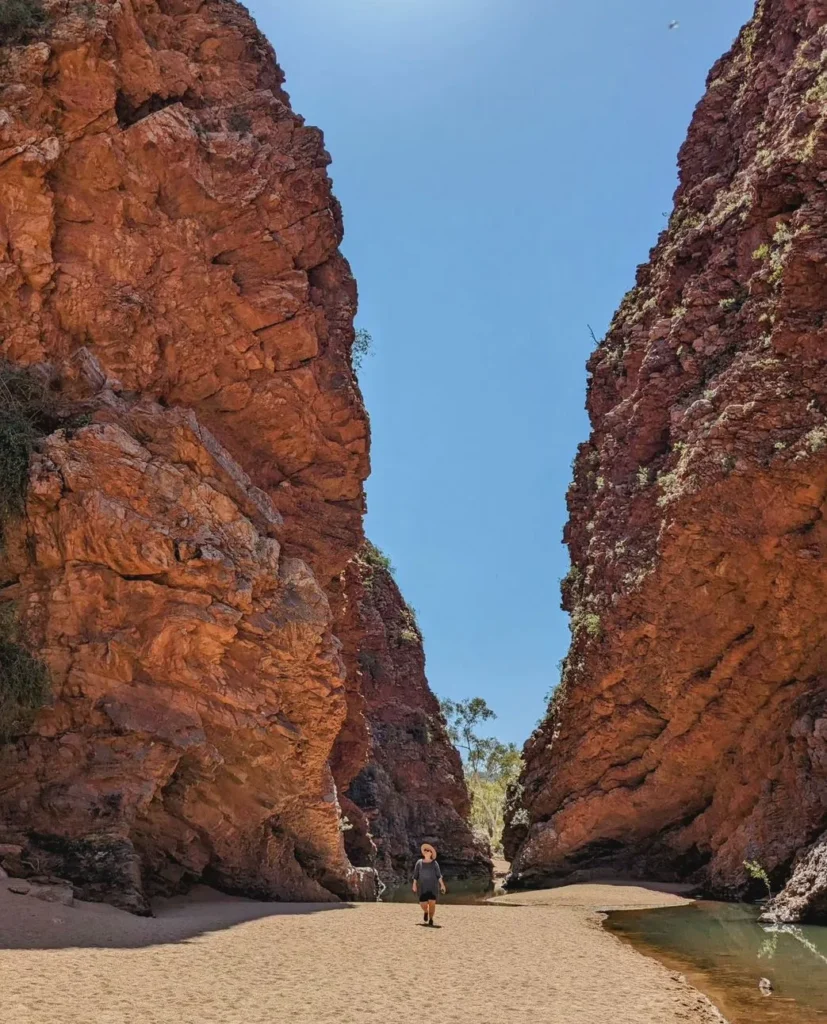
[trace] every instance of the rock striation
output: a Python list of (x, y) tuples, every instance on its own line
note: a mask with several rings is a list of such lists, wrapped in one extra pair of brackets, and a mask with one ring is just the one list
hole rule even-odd
[(350, 826), (345, 833), (346, 848), (354, 864), (375, 866), (382, 880), (390, 885), (407, 881), (423, 840), (435, 844), (445, 878), (468, 881), (483, 887), (491, 882), (492, 868), (487, 842), (475, 838), (468, 822), (470, 802), (459, 755), (449, 739), (439, 706), (427, 683), (422, 638), (414, 614), (405, 602), (389, 569), (377, 557), (371, 546), (349, 568), (349, 588), (356, 597), (359, 623), (358, 667), (370, 733), (369, 758), (350, 784), (342, 804)]
[(526, 768), (512, 797), (507, 832), (513, 885), (552, 884), (559, 879), (609, 873), (695, 880), (718, 895), (739, 896), (750, 891), (742, 861), (759, 860), (777, 887), (789, 877), (795, 857), (822, 834), (827, 823), (827, 518), (827, 280), (827, 6), (812, 0), (762, 0), (730, 51), (713, 69), (679, 158), (680, 179), (671, 220), (588, 364), (591, 437), (578, 451), (565, 534), (573, 566), (563, 585), (564, 607), (571, 613), (572, 645), (546, 719), (526, 744)]
[(363, 482), (368, 472), (368, 422), (350, 362), (357, 288), (339, 248), (343, 219), (331, 190), (322, 135), (292, 112), (271, 47), (235, 0), (125, 0), (91, 3), (29, 0), (44, 13), (24, 38), (3, 48), (0, 79), (0, 356), (15, 365), (40, 368), (62, 424), (42, 438), (32, 459), (25, 516), (7, 527), (2, 563), (3, 600), (14, 601), (22, 632), (49, 669), (54, 697), (28, 730), (0, 749), (0, 860), (12, 874), (69, 878), (79, 896), (106, 900), (145, 914), (151, 894), (173, 892), (200, 878), (225, 889), (268, 898), (328, 900), (371, 894), (371, 873), (354, 869), (344, 850), (338, 793), (360, 769), (369, 745), (362, 698), (346, 671), (336, 625), (347, 611), (339, 580), (362, 542)]
[(54, 692), (52, 705), (38, 714), (33, 731), (0, 748), (0, 816), (5, 842), (22, 844), (21, 855), (3, 863), (69, 878), (85, 898), (105, 898), (128, 909), (145, 913), (149, 893), (170, 893), (199, 878), (227, 890), (269, 898), (326, 900), (359, 894), (367, 879), (349, 865), (342, 842), (336, 789), (328, 760), (346, 713), (344, 672), (327, 597), (306, 563), (286, 553), (278, 539), (282, 520), (270, 502), (188, 408), (166, 408), (150, 398), (117, 395), (108, 380), (97, 393), (74, 405), (93, 420), (83, 427), (60, 429), (43, 439), (31, 461), (26, 517), (6, 527), (3, 597), (17, 602), (24, 634), (48, 666)]

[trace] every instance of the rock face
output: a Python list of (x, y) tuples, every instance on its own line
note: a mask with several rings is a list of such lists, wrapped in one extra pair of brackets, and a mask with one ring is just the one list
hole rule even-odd
[(827, 518), (827, 279), (827, 7), (811, 0), (762, 0), (729, 54), (714, 67), (680, 156), (680, 183), (671, 220), (589, 363), (591, 438), (580, 447), (569, 496), (568, 542), (573, 567), (562, 588), (574, 633), (562, 681), (545, 721), (527, 744), (525, 770), (513, 800), (507, 834), (514, 886), (606, 872), (697, 880), (718, 895), (741, 895), (749, 888), (742, 861), (756, 858), (778, 885), (788, 877), (795, 855), (822, 834), (827, 820)]
[(9, 842), (19, 835), (27, 848), (20, 860), (72, 879), (85, 897), (104, 897), (135, 911), (146, 910), (146, 892), (170, 892), (199, 877), (231, 891), (272, 898), (326, 899), (358, 894), (362, 880), (344, 856), (336, 792), (328, 758), (346, 714), (344, 674), (326, 595), (305, 563), (285, 553), (278, 539), (281, 519), (269, 501), (187, 408), (165, 408), (149, 398), (120, 398), (107, 386), (82, 405), (94, 422), (80, 428), (60, 430), (44, 439), (32, 460), (26, 519), (6, 529), (7, 597), (17, 601), (26, 635), (48, 665), (55, 693), (53, 706), (39, 713), (33, 733), (0, 749), (0, 819)]
[(776, 923), (785, 923), (814, 920), (823, 921), (827, 916), (827, 832), (797, 857), (791, 876), (783, 891), (768, 903), (761, 916), (761, 920)]
[(447, 736), (444, 721), (426, 678), (422, 640), (416, 621), (387, 568), (362, 556), (349, 567), (349, 590), (355, 595), (359, 621), (358, 661), (370, 732), (369, 760), (352, 782), (342, 803), (351, 828), (344, 833), (348, 853), (355, 864), (375, 866), (385, 884), (407, 882), (423, 841), (431, 841), (438, 850), (439, 861), (446, 877), (486, 884), (492, 880), (490, 854), (485, 843), (475, 839), (468, 822), (470, 803), (459, 756)]
[(368, 424), (349, 361), (357, 290), (340, 252), (341, 214), (331, 191), (322, 136), (291, 111), (272, 49), (234, 0), (132, 0), (90, 4), (45, 0), (46, 20), (35, 39), (3, 49), (0, 67), (0, 356), (18, 365), (51, 364), (57, 403), (87, 413), (87, 425), (57, 430), (44, 439), (31, 463), (26, 517), (6, 529), (2, 597), (15, 600), (24, 633), (50, 669), (55, 698), (27, 734), (0, 749), (0, 843), (23, 849), (2, 861), (15, 874), (52, 874), (73, 881), (79, 894), (145, 913), (149, 894), (176, 890), (195, 878), (260, 897), (326, 900), (366, 893), (370, 873), (355, 871), (345, 855), (333, 768), (344, 787), (363, 762), (368, 740), (359, 691), (347, 678), (333, 622), (347, 613), (339, 578), (362, 542), (363, 481), (368, 471)]
[(2, 355), (20, 364), (64, 359), (80, 347), (88, 348), (126, 391), (151, 395), (164, 404), (190, 407), (284, 515), (284, 544), (303, 555), (324, 581), (338, 574), (361, 542), (362, 482), (367, 474), (367, 420), (348, 362), (357, 290), (337, 247), (342, 235), (341, 210), (331, 194), (322, 135), (292, 112), (272, 50), (242, 7), (232, 0), (128, 0), (115, 4), (55, 3), (42, 41), (6, 49), (0, 85), (0, 187), (4, 200), (0, 233), (0, 307), (3, 323)]

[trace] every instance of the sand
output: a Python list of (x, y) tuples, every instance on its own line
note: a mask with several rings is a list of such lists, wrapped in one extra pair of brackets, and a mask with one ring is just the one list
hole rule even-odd
[(499, 1024), (534, 1021), (550, 1024), (718, 1024), (723, 1020), (706, 999), (678, 976), (601, 929), (598, 908), (674, 905), (679, 897), (638, 887), (586, 885), (499, 898), (486, 905), (440, 906), (437, 929), (423, 927), (415, 904), (260, 904), (199, 889), (188, 897), (158, 903), (156, 919), (139, 919), (105, 906), (79, 903), (70, 908), (8, 893), (0, 883), (0, 971), (2, 975), (2, 1020), (22, 1024), (328, 1024), (414, 1024)]

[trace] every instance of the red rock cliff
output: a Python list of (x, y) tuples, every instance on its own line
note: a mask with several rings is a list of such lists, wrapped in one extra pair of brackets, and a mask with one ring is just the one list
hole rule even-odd
[(526, 746), (526, 766), (511, 814), (508, 841), (514, 856), (512, 884), (549, 883), (583, 870), (699, 880), (715, 893), (740, 894), (748, 887), (742, 861), (755, 857), (782, 883), (796, 858), (827, 826), (827, 567), (827, 278), (827, 6), (819, 0), (762, 0), (730, 52), (714, 67), (680, 156), (680, 183), (671, 220), (588, 365), (591, 436), (578, 452), (566, 533), (573, 567), (562, 588), (574, 633), (562, 681), (545, 721)]
[(358, 669), (370, 732), (368, 762), (353, 780), (342, 803), (351, 828), (345, 832), (345, 842), (353, 863), (377, 867), (381, 878), (389, 884), (408, 880), (423, 840), (435, 844), (446, 878), (487, 883), (492, 878), (488, 845), (475, 839), (468, 822), (470, 801), (459, 756), (448, 737), (439, 706), (427, 683), (422, 639), (416, 620), (388, 569), (372, 557), (363, 555), (349, 567), (349, 589), (355, 600)]
[(152, 891), (171, 891), (197, 877), (234, 890), (277, 898), (333, 899), (359, 892), (363, 881), (345, 855), (330, 757), (346, 722), (351, 755), (336, 777), (345, 785), (368, 749), (359, 693), (346, 680), (333, 618), (345, 614), (336, 580), (361, 543), (362, 483), (368, 471), (368, 425), (349, 359), (357, 291), (338, 246), (343, 231), (321, 135), (291, 111), (273, 51), (234, 0), (127, 0), (86, 4), (45, 0), (46, 20), (33, 38), (3, 50), (0, 74), (0, 355), (16, 364), (52, 364), (56, 406), (85, 410), (90, 423), (46, 436), (32, 460), (26, 518), (7, 529), (3, 597), (14, 598), (25, 633), (50, 668), (55, 703), (40, 713), (31, 731), (0, 749), (0, 841), (24, 848), (6, 866), (66, 874), (84, 894), (143, 911)]

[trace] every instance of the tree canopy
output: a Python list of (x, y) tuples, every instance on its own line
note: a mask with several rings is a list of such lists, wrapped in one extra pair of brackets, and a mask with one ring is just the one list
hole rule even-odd
[(466, 780), (472, 799), (471, 821), (474, 829), (485, 834), (495, 852), (501, 851), (504, 803), (507, 787), (518, 778), (521, 767), (521, 754), (514, 743), (505, 744), (494, 737), (480, 735), (479, 729), (483, 723), (496, 719), (496, 715), (483, 698), (475, 697), (460, 701), (440, 700), (440, 707), (446, 720), (449, 736), (461, 753)]

